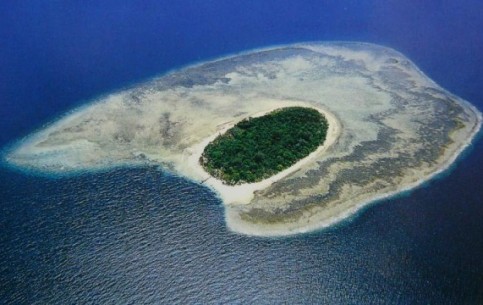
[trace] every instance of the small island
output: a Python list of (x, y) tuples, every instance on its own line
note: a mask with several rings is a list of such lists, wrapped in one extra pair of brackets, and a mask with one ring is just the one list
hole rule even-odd
[(305, 107), (287, 107), (275, 110), (263, 116), (254, 118), (250, 117), (241, 121), (207, 145), (199, 160), (204, 169), (210, 174), (229, 185), (234, 185), (257, 182), (267, 178), (293, 165), (299, 160), (304, 158), (325, 142), (328, 126), (326, 118), (317, 110)]
[(369, 204), (414, 188), (448, 168), (477, 135), (483, 121), (481, 112), (474, 106), (437, 85), (406, 57), (395, 50), (371, 44), (352, 42), (315, 42), (272, 47), (239, 54), (183, 68), (130, 88), (99, 97), (13, 145), (4, 156), (9, 165), (35, 173), (61, 175), (82, 173), (122, 166), (154, 166), (196, 182), (214, 191), (224, 205), (226, 225), (234, 232), (257, 236), (283, 236), (302, 233), (327, 227), (353, 215)]

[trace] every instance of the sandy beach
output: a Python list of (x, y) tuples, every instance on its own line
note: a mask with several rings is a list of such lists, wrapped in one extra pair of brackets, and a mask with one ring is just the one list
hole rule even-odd
[(228, 209), (225, 214), (225, 220), (230, 230), (247, 235), (262, 237), (276, 237), (301, 234), (330, 227), (355, 215), (365, 208), (382, 200), (387, 199), (399, 194), (410, 191), (449, 169), (461, 154), (465, 150), (471, 145), (474, 138), (481, 130), (483, 119), (482, 115), (473, 105), (461, 100), (469, 109), (475, 113), (477, 119), (477, 123), (471, 131), (470, 137), (466, 138), (463, 144), (457, 149), (453, 151), (447, 151), (444, 156), (441, 156), (441, 160), (445, 160), (435, 169), (429, 170), (405, 177), (404, 181), (401, 185), (386, 193), (368, 192), (350, 201), (340, 204), (338, 208), (320, 209), (316, 212), (307, 214), (297, 221), (292, 223), (276, 224), (267, 225), (260, 223), (251, 223), (241, 219), (238, 208)]
[(222, 128), (218, 130), (215, 134), (205, 139), (200, 143), (186, 150), (185, 163), (191, 170), (195, 176), (197, 181), (209, 187), (215, 191), (221, 199), (223, 203), (227, 205), (242, 204), (248, 204), (253, 198), (254, 192), (262, 190), (268, 187), (278, 180), (282, 179), (295, 172), (305, 165), (310, 163), (319, 158), (324, 154), (329, 147), (333, 145), (339, 136), (341, 131), (341, 124), (335, 115), (327, 110), (301, 101), (292, 101), (288, 103), (285, 101), (277, 107), (273, 107), (267, 110), (248, 115), (244, 118), (253, 117), (259, 117), (281, 108), (293, 106), (298, 106), (309, 107), (318, 111), (325, 117), (328, 123), (327, 135), (323, 145), (319, 146), (316, 150), (290, 167), (282, 171), (271, 177), (255, 183), (247, 183), (239, 185), (228, 185), (206, 172), (199, 162), (199, 160), (206, 146), (217, 137), (233, 127), (238, 122), (232, 122), (228, 124), (222, 124)]

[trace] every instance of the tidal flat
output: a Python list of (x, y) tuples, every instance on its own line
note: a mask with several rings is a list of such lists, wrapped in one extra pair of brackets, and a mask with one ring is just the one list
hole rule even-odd
[[(329, 226), (351, 215), (369, 203), (414, 187), (446, 169), (471, 142), (481, 126), (481, 113), (469, 103), (448, 92), (429, 79), (409, 60), (395, 50), (371, 44), (343, 42), (286, 45), (256, 50), (187, 67), (124, 90), (104, 96), (76, 110), (18, 143), (5, 157), (8, 162), (18, 167), (41, 173), (60, 174), (109, 169), (115, 167), (159, 164), (161, 168), (212, 188), (225, 204), (225, 218), (229, 229), (239, 233), (262, 236), (281, 236), (306, 232)], [(261, 187), (236, 192), (218, 183), (206, 183), (206, 176), (197, 163), (198, 154), (209, 140), (242, 119), (275, 109), (289, 106), (304, 106), (325, 110), (337, 125), (337, 133), (330, 145), (288, 172), (267, 182)]]

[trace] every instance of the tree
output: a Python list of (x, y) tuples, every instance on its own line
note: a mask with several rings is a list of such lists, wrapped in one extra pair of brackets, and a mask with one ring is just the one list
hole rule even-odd
[(325, 141), (328, 125), (324, 116), (314, 109), (301, 107), (289, 107), (276, 110), (264, 116), (242, 120), (224, 134), (219, 136), (205, 147), (200, 162), (207, 172), (229, 184), (236, 184), (260, 181), (292, 165), (309, 154)]

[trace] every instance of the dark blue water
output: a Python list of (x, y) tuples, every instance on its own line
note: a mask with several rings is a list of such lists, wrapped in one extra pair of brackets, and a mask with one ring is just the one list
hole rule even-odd
[[(116, 170), (67, 178), (37, 177), (0, 167), (0, 304), (98, 304), (205, 303), (370, 304), (483, 304), (483, 141), (479, 140), (449, 173), (402, 197), (378, 203), (348, 222), (327, 230), (302, 236), (277, 239), (252, 238), (233, 234), (225, 228), (221, 203), (209, 190), (180, 178), (169, 176), (154, 168)], [(311, 40), (356, 40), (378, 43), (400, 50), (443, 87), (483, 108), (483, 5), (480, 1), (282, 1), (101, 1), (7, 1), (0, 2), (0, 147), (5, 147), (79, 104), (98, 95), (131, 85), (165, 71), (210, 58), (261, 46)]]

